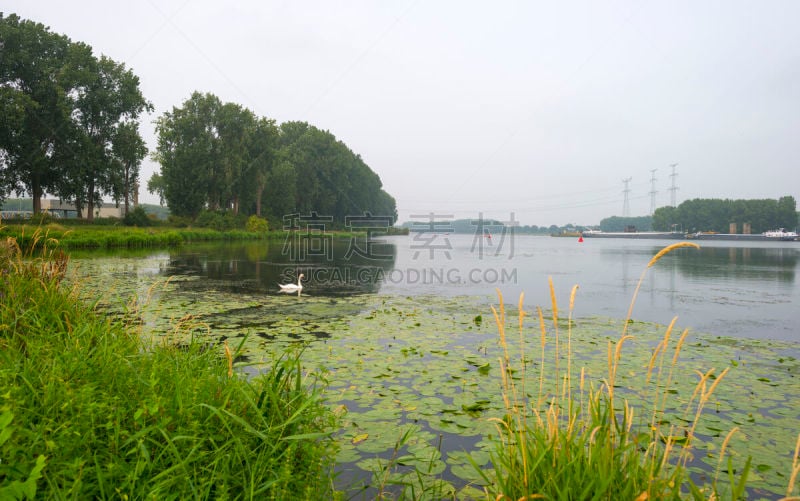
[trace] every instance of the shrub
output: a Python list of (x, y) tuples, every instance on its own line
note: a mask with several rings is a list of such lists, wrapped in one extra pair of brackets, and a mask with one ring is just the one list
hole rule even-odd
[(247, 220), (246, 229), (248, 232), (259, 233), (265, 233), (269, 230), (268, 222), (265, 218), (259, 217), (255, 215), (251, 215)]
[(174, 215), (170, 214), (167, 218), (167, 225), (172, 227), (179, 228), (185, 228), (191, 224), (191, 219), (187, 217)]
[(202, 211), (197, 217), (194, 222), (195, 226), (214, 229), (218, 231), (228, 231), (238, 229), (244, 229), (247, 221), (247, 216), (243, 215), (236, 215), (229, 211)]
[(124, 217), (123, 222), (126, 226), (134, 226), (143, 227), (152, 226), (153, 222), (148, 216), (145, 210), (141, 207), (137, 207), (132, 210)]

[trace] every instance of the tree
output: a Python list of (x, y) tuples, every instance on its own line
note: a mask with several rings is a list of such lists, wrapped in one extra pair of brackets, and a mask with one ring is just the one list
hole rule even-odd
[(777, 203), (777, 208), (776, 227), (782, 227), (793, 231), (798, 225), (798, 218), (796, 210), (796, 200), (791, 196), (784, 196), (779, 199)]
[(166, 186), (163, 177), (158, 173), (153, 173), (147, 183), (147, 190), (152, 194), (157, 194), (159, 197), (159, 203), (163, 208), (165, 201), (165, 192)]
[(749, 224), (752, 233), (761, 233), (768, 230), (782, 227), (792, 229), (797, 226), (796, 202), (792, 196), (784, 196), (777, 200), (771, 199), (739, 199), (735, 200), (725, 199), (698, 199), (686, 200), (676, 208), (661, 208), (656, 211), (653, 217), (654, 228), (664, 231), (674, 223), (689, 232), (708, 231), (727, 233), (731, 223), (737, 224), (737, 231), (741, 231), (745, 223)]
[(65, 148), (64, 133), (70, 126), (71, 110), (69, 96), (74, 89), (65, 68), (71, 41), (64, 36), (52, 33), (44, 25), (21, 19), (13, 14), (5, 17), (0, 12), (0, 39), (2, 43), (0, 62), (0, 86), (3, 90), (2, 100), (3, 112), (11, 111), (11, 120), (3, 120), (3, 129), (0, 133), (0, 159), (2, 163), (3, 185), (21, 188), (32, 196), (34, 214), (41, 211), (41, 198), (45, 191), (54, 187), (61, 176), (56, 164), (57, 154)]
[(124, 122), (119, 125), (112, 140), (112, 149), (113, 157), (119, 167), (114, 170), (120, 174), (116, 180), (115, 186), (118, 194), (121, 190), (121, 197), (124, 203), (124, 215), (128, 215), (132, 191), (138, 187), (140, 166), (148, 151), (146, 146), (138, 131), (138, 122)]
[(219, 196), (221, 200), (230, 201), (234, 214), (238, 214), (240, 201), (251, 193), (251, 179), (247, 169), (250, 165), (250, 161), (248, 148), (251, 144), (251, 138), (255, 132), (256, 120), (252, 112), (235, 103), (225, 103), (217, 111), (215, 119), (218, 136), (219, 163), (221, 182), (215, 187), (224, 190)]
[[(278, 130), (273, 119), (259, 118), (255, 125), (253, 133), (250, 137), (249, 151), (249, 161), (244, 178), (249, 181), (252, 188), (256, 215), (262, 216), (262, 198), (275, 160), (278, 143)], [(291, 183), (296, 183), (293, 176)]]
[(219, 181), (217, 133), (214, 118), (220, 106), (220, 100), (214, 95), (195, 92), (182, 106), (164, 114), (156, 123), (158, 142), (155, 158), (161, 165), (161, 174), (163, 178), (164, 196), (172, 213), (181, 216), (195, 217), (211, 199), (211, 208), (217, 208), (212, 205), (218, 202), (218, 188), (212, 185)]
[[(141, 94), (138, 78), (122, 64), (103, 56), (98, 60), (93, 57), (90, 48), (81, 44), (73, 44), (79, 84), (73, 93), (76, 107), (72, 117), (81, 144), (88, 154), (82, 156), (82, 162), (71, 170), (78, 182), (67, 185), (59, 194), (65, 198), (74, 198), (79, 206), (85, 200), (88, 210), (88, 219), (92, 221), (94, 204), (101, 200), (102, 195), (118, 192), (120, 181), (128, 176), (119, 170), (131, 162), (122, 163), (114, 157), (113, 140), (136, 142), (137, 129), (125, 124), (137, 119), (142, 112), (152, 109), (152, 105)], [(135, 150), (127, 152), (134, 157), (128, 159), (135, 162), (135, 156), (144, 157), (135, 149), (143, 147), (139, 137), (139, 144), (129, 145)]]
[(266, 202), (266, 211), (268, 215), (268, 219), (272, 221), (282, 221), (283, 216), (297, 211), (296, 202), (296, 189), (298, 185), (297, 174), (292, 163), (285, 160), (279, 161), (268, 174), (265, 181), (265, 189), (264, 194)]
[(153, 108), (140, 93), (138, 78), (123, 66), (104, 56), (97, 60), (88, 44), (71, 42), (66, 36), (51, 33), (47, 27), (12, 15), (5, 17), (0, 12), (0, 36), (2, 55), (0, 59), (0, 107), (10, 117), (2, 122), (3, 129), (0, 133), (0, 159), (3, 177), (1, 189), (22, 189), (32, 195), (34, 212), (41, 212), (41, 196), (48, 191), (75, 202), (79, 208), (88, 203), (89, 219), (93, 217), (93, 205), (103, 194), (114, 193), (114, 179), (121, 177), (115, 170), (119, 163), (113, 161), (112, 142), (119, 125), (127, 121), (135, 121), (142, 112)]
[(652, 217), (652, 227), (654, 231), (666, 231), (681, 230), (680, 224), (677, 217), (678, 212), (676, 208), (671, 206), (657, 208)]
[(288, 213), (299, 212), (332, 216), (341, 224), (348, 215), (372, 214), (396, 216), (395, 200), (382, 190), (380, 179), (362, 159), (332, 134), (302, 122), (287, 122), (276, 128), (274, 120), (258, 118), (249, 110), (233, 103), (222, 103), (214, 95), (195, 93), (182, 106), (164, 114), (157, 122), (159, 142), (155, 157), (162, 165), (161, 178), (152, 178), (149, 188), (162, 189), (171, 211), (177, 215), (195, 217), (204, 207), (214, 211), (220, 208), (231, 209), (235, 215), (242, 211), (259, 214), (266, 211), (272, 220), (279, 220)]

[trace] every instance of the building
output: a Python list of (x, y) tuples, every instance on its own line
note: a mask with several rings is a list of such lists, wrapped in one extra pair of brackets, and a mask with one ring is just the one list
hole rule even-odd
[[(41, 199), (41, 209), (43, 213), (47, 213), (55, 217), (72, 218), (77, 217), (77, 210), (74, 204), (67, 203), (54, 199)], [(107, 204), (100, 206), (94, 206), (94, 217), (102, 217), (100, 218), (111, 217), (120, 218), (124, 217), (124, 207), (117, 207), (112, 204)], [(82, 217), (86, 218), (88, 214), (87, 208), (82, 208)]]

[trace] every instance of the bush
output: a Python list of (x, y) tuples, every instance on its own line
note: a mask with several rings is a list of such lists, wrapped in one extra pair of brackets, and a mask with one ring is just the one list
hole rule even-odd
[(197, 217), (194, 222), (195, 226), (214, 229), (218, 231), (227, 231), (237, 229), (244, 229), (248, 218), (244, 215), (236, 215), (229, 211), (202, 211)]
[(185, 228), (189, 226), (192, 222), (190, 218), (183, 216), (179, 216), (170, 214), (167, 218), (167, 226), (178, 228)]
[(145, 227), (150, 226), (154, 223), (148, 216), (145, 210), (141, 207), (136, 207), (131, 211), (124, 217), (123, 222), (126, 226), (132, 226)]
[(255, 215), (251, 215), (247, 220), (246, 229), (248, 232), (259, 233), (266, 233), (269, 229), (268, 222), (265, 218), (259, 217)]

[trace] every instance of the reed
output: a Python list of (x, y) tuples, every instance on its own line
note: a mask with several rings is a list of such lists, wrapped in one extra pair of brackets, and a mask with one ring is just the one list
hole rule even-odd
[[(614, 392), (625, 344), (634, 338), (627, 330), (637, 293), (648, 269), (668, 253), (680, 248), (697, 246), (691, 243), (680, 243), (665, 248), (652, 258), (639, 281), (618, 339), (607, 346), (607, 374), (587, 381), (585, 368), (578, 373), (572, 362), (573, 344), (572, 320), (577, 286), (570, 293), (566, 355), (559, 345), (558, 309), (553, 284), (549, 281), (552, 305), (552, 335), (548, 334), (543, 314), (538, 310), (541, 352), (538, 396), (530, 396), (519, 389), (525, 387), (509, 376), (513, 364), (526, 365), (523, 351), (518, 361), (511, 357), (502, 294), (498, 291), (499, 306), (494, 311), (503, 351), (500, 361), (505, 417), (490, 419), (495, 423), (499, 436), (490, 471), (482, 471), (488, 497), (497, 501), (528, 499), (683, 499), (686, 495), (698, 499), (742, 498), (749, 469), (749, 460), (742, 471), (735, 475), (729, 458), (727, 485), (718, 482), (730, 440), (737, 429), (732, 430), (723, 442), (717, 471), (710, 485), (696, 486), (689, 476), (687, 465), (692, 453), (696, 427), (710, 398), (727, 373), (727, 368), (719, 372), (713, 369), (698, 374), (697, 384), (684, 409), (687, 424), (679, 428), (664, 423), (670, 398), (677, 398), (669, 392), (675, 372), (680, 370), (679, 356), (689, 330), (684, 331), (677, 340), (673, 340), (674, 319), (653, 351), (646, 369), (646, 399), (651, 407), (644, 420), (635, 418), (639, 411)], [(521, 297), (517, 323), (521, 344), (525, 343), (525, 323)], [(545, 355), (547, 340), (552, 340), (553, 361), (546, 365)], [(559, 374), (558, 359), (566, 357), (566, 370)], [(798, 467), (795, 463), (793, 471), (796, 478)], [(573, 384), (573, 371), (579, 380)]]
[[(102, 318), (59, 283), (64, 274), (58, 251), (23, 255), (15, 241), (7, 240), (0, 247), (0, 419), (0, 499), (106, 499), (205, 499), (209, 498), (288, 499), (323, 499), (332, 497), (330, 470), (336, 447), (328, 432), (336, 427), (336, 420), (323, 402), (320, 382), (300, 366), (300, 352), (289, 352), (275, 359), (267, 372), (250, 380), (236, 370), (235, 361), (241, 346), (214, 345), (183, 335), (184, 344), (145, 344), (130, 325)], [(51, 245), (46, 234), (31, 235), (31, 240)]]

